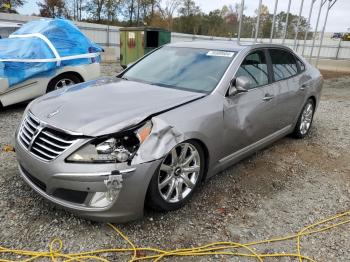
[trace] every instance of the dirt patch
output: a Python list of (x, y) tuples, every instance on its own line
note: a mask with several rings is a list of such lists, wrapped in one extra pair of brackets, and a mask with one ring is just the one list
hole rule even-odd
[(341, 78), (343, 77), (350, 76), (350, 72), (333, 71), (325, 70), (320, 70), (325, 80), (326, 79)]

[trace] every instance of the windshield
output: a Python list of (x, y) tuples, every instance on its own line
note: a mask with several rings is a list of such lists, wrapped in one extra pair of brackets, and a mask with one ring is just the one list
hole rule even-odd
[(189, 48), (163, 47), (143, 59), (132, 67), (122, 75), (122, 78), (134, 81), (138, 81), (165, 87), (181, 89), (198, 92), (209, 93), (215, 89), (232, 60), (235, 53), (231, 52), (216, 50)]

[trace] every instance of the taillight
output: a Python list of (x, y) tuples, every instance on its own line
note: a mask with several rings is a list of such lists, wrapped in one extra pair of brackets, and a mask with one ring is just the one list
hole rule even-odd
[[(89, 47), (88, 49), (89, 53), (95, 53), (95, 51), (93, 47)], [(94, 63), (96, 62), (96, 58), (94, 56), (92, 59), (91, 57), (91, 62)]]

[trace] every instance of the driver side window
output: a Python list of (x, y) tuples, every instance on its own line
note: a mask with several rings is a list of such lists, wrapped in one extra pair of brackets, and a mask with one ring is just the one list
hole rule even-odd
[(249, 78), (250, 80), (250, 88), (255, 88), (259, 86), (266, 85), (268, 84), (268, 69), (265, 55), (264, 51), (260, 50), (256, 51), (255, 51), (247, 56), (242, 63), (238, 70), (236, 74), (236, 78), (240, 76), (244, 76)]

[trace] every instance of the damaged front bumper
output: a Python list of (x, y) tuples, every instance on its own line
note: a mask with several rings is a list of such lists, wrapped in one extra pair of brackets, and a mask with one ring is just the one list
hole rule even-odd
[[(156, 160), (145, 163), (130, 165), (126, 163), (100, 164), (87, 164), (67, 163), (64, 159), (70, 153), (67, 152), (52, 162), (46, 162), (36, 158), (29, 152), (16, 140), (16, 150), (20, 173), (24, 180), (37, 192), (42, 196), (55, 204), (81, 216), (97, 221), (124, 222), (141, 218), (143, 215), (144, 204), (148, 186), (153, 175), (160, 164), (162, 160)], [(70, 151), (76, 150), (72, 148)]]

